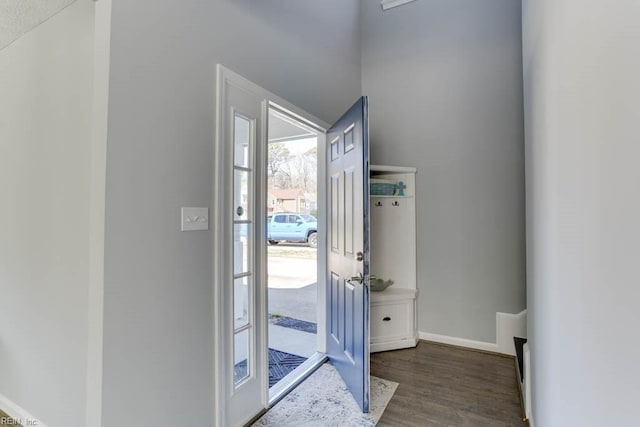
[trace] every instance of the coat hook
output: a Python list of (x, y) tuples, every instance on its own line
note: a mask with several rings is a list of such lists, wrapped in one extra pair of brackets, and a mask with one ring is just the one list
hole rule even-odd
[(401, 206), (400, 205), (398, 201), (394, 201), (392, 204), (392, 206), (397, 207)]
[(381, 201), (377, 201), (375, 204), (375, 206), (382, 207), (380, 206), (384, 206), (383, 205)]

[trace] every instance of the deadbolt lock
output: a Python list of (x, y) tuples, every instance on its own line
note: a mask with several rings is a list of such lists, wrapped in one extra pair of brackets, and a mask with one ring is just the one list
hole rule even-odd
[(359, 252), (361, 251), (357, 252), (357, 256), (356, 257), (357, 261), (362, 261), (364, 260), (364, 256), (363, 252)]

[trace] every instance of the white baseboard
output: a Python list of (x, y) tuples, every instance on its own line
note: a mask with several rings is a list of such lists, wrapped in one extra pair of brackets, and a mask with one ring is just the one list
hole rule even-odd
[(514, 336), (526, 338), (526, 309), (517, 314), (501, 313), (496, 313), (496, 343), (485, 342), (425, 332), (419, 332), (420, 339), (452, 345), (487, 351), (515, 356), (515, 347), (513, 339)]
[(523, 391), (523, 396), (525, 411), (525, 415), (529, 420), (531, 426), (533, 427), (532, 401), (531, 384), (531, 370), (530, 355), (530, 351), (528, 343), (525, 343), (523, 349), (523, 365), (524, 375), (522, 391)]
[(413, 338), (407, 339), (401, 339), (389, 341), (381, 342), (372, 342), (370, 345), (370, 352), (372, 353), (393, 350), (407, 348), (411, 348), (416, 346), (418, 341), (417, 337)]
[(29, 425), (41, 427), (47, 427), (44, 423), (32, 415), (27, 411), (9, 399), (5, 395), (0, 394), (0, 409), (8, 415), (15, 420), (19, 421), (21, 425), (25, 426)]
[(498, 351), (500, 353), (515, 356), (515, 347), (513, 338), (516, 337), (526, 338), (526, 325), (527, 311), (526, 309), (517, 314), (503, 313), (500, 312), (496, 313), (496, 336)]
[(497, 352), (498, 348), (497, 344), (472, 340), (461, 338), (442, 335), (425, 332), (419, 332), (420, 339), (430, 341), (446, 344), (469, 348), (493, 352)]

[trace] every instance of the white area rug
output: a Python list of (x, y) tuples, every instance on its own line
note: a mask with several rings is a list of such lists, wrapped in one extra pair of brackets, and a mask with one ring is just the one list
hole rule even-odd
[(363, 414), (336, 370), (331, 364), (325, 363), (305, 381), (272, 408), (252, 426), (272, 426), (285, 427), (290, 426), (303, 427), (347, 426), (360, 427), (376, 425), (398, 386), (398, 383), (370, 376), (370, 410), (369, 414)]

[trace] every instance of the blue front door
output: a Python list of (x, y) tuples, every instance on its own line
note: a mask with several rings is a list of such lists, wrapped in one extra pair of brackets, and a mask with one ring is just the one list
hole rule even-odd
[(369, 167), (368, 117), (367, 97), (362, 97), (336, 123), (327, 133), (328, 190), (329, 194), (328, 231), (327, 319), (327, 352), (331, 360), (364, 413), (369, 411), (369, 217), (369, 193), (368, 189)]

